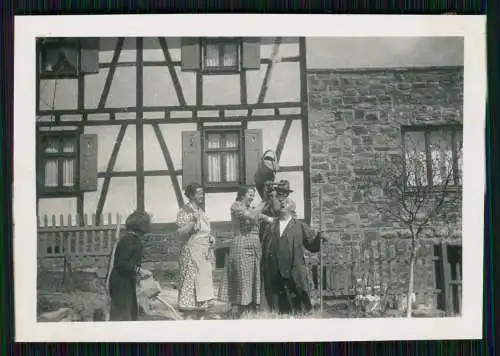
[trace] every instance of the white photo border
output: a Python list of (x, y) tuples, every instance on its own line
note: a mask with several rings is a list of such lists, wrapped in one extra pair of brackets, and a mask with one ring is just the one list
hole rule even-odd
[[(485, 16), (424, 15), (236, 15), (141, 15), (15, 16), (14, 75), (14, 176), (13, 188), (15, 321), (15, 341), (53, 342), (293, 342), (448, 339), (482, 339), (483, 313), (483, 268), (485, 169), (485, 127), (486, 79)], [(464, 36), (464, 87), (463, 236), (463, 309), (461, 318), (418, 318), (262, 320), (165, 321), (94, 323), (36, 323), (36, 268), (37, 258), (36, 239), (35, 106), (36, 100), (35, 69), (35, 38), (47, 36), (73, 37), (200, 36), (226, 36), (228, 28), (234, 29), (232, 35), (241, 36), (365, 37), (444, 36)]]

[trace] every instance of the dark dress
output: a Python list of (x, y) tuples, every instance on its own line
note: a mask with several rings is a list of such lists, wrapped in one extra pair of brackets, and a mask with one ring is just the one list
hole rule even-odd
[(109, 292), (111, 301), (110, 316), (110, 321), (127, 321), (138, 320), (138, 307), (136, 291), (137, 277), (137, 270), (140, 265), (143, 247), (140, 238), (133, 233), (128, 232), (120, 240), (116, 248), (114, 263), (112, 271), (109, 280)]

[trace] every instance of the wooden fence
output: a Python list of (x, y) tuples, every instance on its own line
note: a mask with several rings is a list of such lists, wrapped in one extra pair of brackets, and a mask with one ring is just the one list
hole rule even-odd
[(50, 220), (46, 215), (42, 220), (38, 220), (38, 258), (60, 258), (64, 256), (98, 256), (109, 255), (113, 246), (117, 225), (121, 221), (119, 215), (114, 216), (114, 220), (111, 213), (100, 218), (98, 223), (95, 214), (90, 218), (86, 215), (79, 221), (69, 214), (66, 219), (61, 214), (58, 219), (53, 215)]
[[(410, 244), (409, 240), (396, 239), (392, 240), (377, 240), (370, 243), (363, 242), (349, 241), (334, 243), (326, 243), (323, 248), (323, 296), (327, 298), (352, 298), (358, 293), (378, 294), (386, 288), (386, 298), (389, 303), (397, 303), (398, 297), (406, 294), (408, 276)], [(436, 306), (440, 309), (452, 314), (459, 314), (461, 310), (461, 243), (429, 242), (423, 244), (419, 250), (415, 267), (415, 280), (414, 291), (418, 303)], [(319, 259), (318, 254), (310, 254), (307, 259), (310, 273), (313, 294), (319, 295), (320, 282)], [(456, 250), (451, 257), (450, 252), (452, 248)]]

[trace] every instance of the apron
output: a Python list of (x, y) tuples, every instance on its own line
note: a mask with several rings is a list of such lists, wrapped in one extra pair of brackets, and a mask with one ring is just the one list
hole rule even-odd
[(200, 230), (191, 236), (185, 246), (185, 248), (189, 251), (192, 262), (197, 272), (194, 277), (195, 293), (197, 297), (198, 301), (202, 301), (209, 300), (214, 298), (214, 291), (212, 271), (212, 265), (210, 261), (210, 253), (211, 251), (209, 242), (210, 230), (210, 224), (206, 215), (202, 212), (200, 212)]

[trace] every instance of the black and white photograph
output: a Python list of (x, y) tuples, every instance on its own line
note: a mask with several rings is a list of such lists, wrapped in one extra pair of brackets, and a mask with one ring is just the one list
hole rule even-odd
[[(220, 15), (203, 20), (187, 14), (183, 21), (167, 14), (116, 19), (116, 26), (107, 25), (116, 16), (68, 16), (63, 20), (16, 18), (14, 191), (16, 315), (16, 331), (25, 341), (289, 341), (382, 340), (481, 337), (485, 105), (484, 22), (480, 16), (444, 19), (421, 16), (348, 16), (302, 20), (290, 18)], [(226, 18), (235, 31), (223, 27)]]

